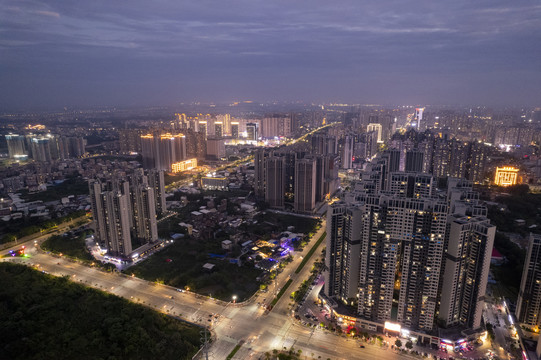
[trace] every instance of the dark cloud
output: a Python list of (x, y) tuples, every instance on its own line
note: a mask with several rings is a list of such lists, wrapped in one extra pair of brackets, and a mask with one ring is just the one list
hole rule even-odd
[(436, 103), (539, 104), (541, 97), (541, 3), (537, 1), (467, 1), (437, 2), (425, 0), (409, 1), (256, 1), (132, 1), (128, 2), (94, 1), (83, 2), (63, 1), (0, 1), (0, 83), (0, 106), (8, 108), (21, 106), (119, 104), (169, 104), (194, 100), (207, 101), (226, 101), (238, 99), (323, 101), (328, 100), (362, 103)]

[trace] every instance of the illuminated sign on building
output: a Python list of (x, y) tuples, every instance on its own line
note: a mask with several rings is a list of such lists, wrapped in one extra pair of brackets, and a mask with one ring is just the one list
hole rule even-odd
[(503, 167), (497, 167), (494, 181), (495, 185), (504, 186), (511, 186), (517, 184), (518, 177), (518, 173), (519, 169), (509, 166), (505, 166)]
[(384, 325), (385, 330), (395, 331), (396, 332), (400, 332), (401, 328), (401, 325), (397, 323), (394, 323), (386, 321)]
[(178, 162), (172, 164), (172, 172), (177, 173), (179, 172), (191, 170), (197, 167), (197, 161), (196, 157), (191, 159), (185, 160)]

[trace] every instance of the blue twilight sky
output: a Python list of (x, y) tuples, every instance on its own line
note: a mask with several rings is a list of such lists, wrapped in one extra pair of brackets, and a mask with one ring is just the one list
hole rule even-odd
[(230, 0), (215, 1), (197, 0), (134, 0), (126, 1), (104, 0), (80, 1), (66, 0), (30, 1), (0, 0), (0, 109), (52, 106), (123, 105), (171, 105), (189, 101), (222, 102), (237, 100), (294, 100), (323, 102), (426, 104), (541, 105), (541, 0), (410, 1)]

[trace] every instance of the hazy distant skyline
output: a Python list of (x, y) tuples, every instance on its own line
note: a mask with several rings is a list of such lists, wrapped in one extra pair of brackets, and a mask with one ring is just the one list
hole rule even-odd
[(118, 105), (172, 105), (189, 101), (222, 102), (238, 100), (373, 103), (524, 105), (541, 105), (541, 1), (456, 1), (450, 2), (418, 1), (249, 1), (134, 1), (126, 2), (92, 1), (85, 2), (59, 1), (49, 2), (0, 0), (0, 109), (71, 106)]

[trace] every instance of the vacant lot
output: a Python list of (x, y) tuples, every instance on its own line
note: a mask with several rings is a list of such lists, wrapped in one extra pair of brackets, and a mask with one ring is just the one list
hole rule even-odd
[[(126, 270), (126, 274), (134, 274), (139, 277), (152, 281), (157, 281), (178, 288), (188, 287), (193, 291), (205, 295), (209, 295), (229, 302), (234, 294), (239, 301), (245, 300), (259, 289), (259, 284), (255, 279), (261, 274), (260, 270), (245, 266), (240, 267), (236, 264), (232, 264), (227, 261), (212, 256), (224, 254), (220, 244), (187, 238), (178, 240), (142, 262)], [(212, 272), (204, 271), (202, 267), (207, 263), (216, 265)]]
[(251, 232), (258, 235), (261, 235), (286, 231), (288, 226), (294, 226), (294, 232), (308, 234), (315, 231), (319, 221), (315, 219), (308, 218), (292, 215), (279, 214), (267, 211), (256, 216), (254, 219), (258, 221), (256, 224), (244, 225), (240, 226), (242, 230)]
[(45, 202), (59, 200), (63, 197), (71, 195), (85, 195), (89, 194), (88, 182), (80, 178), (74, 178), (63, 181), (63, 183), (49, 187), (44, 191), (30, 194), (26, 191), (21, 191), (23, 199), (30, 202), (40, 200)]
[(45, 250), (65, 255), (70, 257), (75, 258), (82, 260), (94, 260), (91, 254), (87, 251), (86, 247), (85, 242), (86, 233), (83, 233), (79, 236), (68, 236), (54, 235), (42, 243), (41, 247)]

